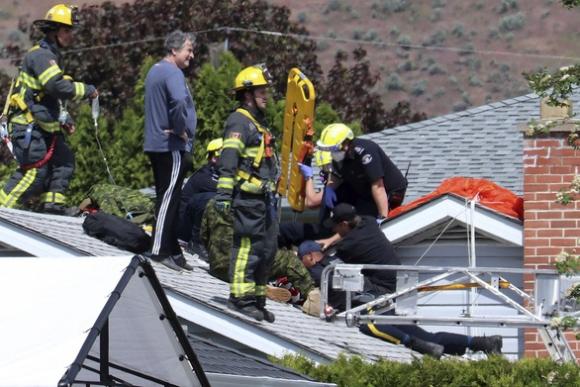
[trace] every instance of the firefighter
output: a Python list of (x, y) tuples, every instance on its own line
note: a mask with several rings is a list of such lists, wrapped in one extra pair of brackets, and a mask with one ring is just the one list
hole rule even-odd
[(41, 200), (44, 212), (61, 214), (65, 212), (65, 194), (74, 171), (74, 156), (65, 140), (63, 131), (70, 135), (75, 132), (74, 122), (66, 110), (66, 101), (98, 97), (98, 91), (94, 86), (74, 81), (62, 71), (60, 49), (69, 47), (73, 40), (73, 28), (77, 23), (76, 8), (60, 4), (50, 8), (44, 19), (36, 20), (33, 24), (44, 33), (44, 38), (25, 55), (16, 82), (14, 91), (10, 97), (11, 109), (9, 120), (15, 157), (20, 166), (14, 173), (0, 192), (0, 204), (10, 208), (15, 207), (18, 202), (26, 202), (34, 196), (41, 194)]
[(266, 282), (277, 247), (278, 220), (275, 192), (279, 173), (279, 162), (274, 148), (273, 137), (267, 126), (265, 117), (270, 81), (270, 76), (264, 65), (255, 65), (243, 69), (235, 78), (234, 89), (239, 106), (228, 118), (225, 124), (223, 149), (219, 161), (219, 177), (215, 202), (216, 209), (222, 213), (232, 213), (234, 225), (234, 237), (229, 270), (230, 288), (228, 307), (260, 321), (274, 322), (275, 315), (266, 309)]
[(321, 137), (317, 144), (319, 150), (331, 152), (333, 160), (333, 171), (325, 188), (324, 203), (326, 207), (333, 208), (337, 201), (336, 190), (340, 185), (345, 195), (341, 200), (355, 206), (360, 214), (374, 216), (380, 220), (388, 217), (389, 211), (401, 205), (403, 201), (407, 186), (407, 179), (384, 152), (379, 145), (369, 139), (356, 138), (349, 127), (340, 123), (328, 125), (323, 131)]

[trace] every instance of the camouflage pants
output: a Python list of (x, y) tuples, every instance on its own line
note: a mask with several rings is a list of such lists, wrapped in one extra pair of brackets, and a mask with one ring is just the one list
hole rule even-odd
[[(233, 241), (233, 221), (231, 215), (223, 215), (214, 209), (214, 201), (212, 198), (207, 205), (202, 220), (200, 232), (201, 239), (208, 252), (210, 267), (210, 274), (224, 281), (229, 282), (228, 276), (231, 252)], [(308, 271), (292, 250), (280, 249), (275, 254), (273, 263), (269, 275), (269, 279), (275, 279), (279, 277), (287, 276), (289, 281), (305, 295), (316, 286), (315, 285)]]

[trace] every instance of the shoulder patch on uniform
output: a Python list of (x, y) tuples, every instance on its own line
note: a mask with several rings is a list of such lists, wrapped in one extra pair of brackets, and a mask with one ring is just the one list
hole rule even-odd
[(360, 146), (356, 146), (354, 149), (354, 150), (357, 154), (361, 154), (364, 150), (364, 148)]
[(230, 134), (229, 132), (228, 138), (239, 139), (241, 138), (241, 134), (238, 132), (231, 132)]
[(361, 161), (363, 165), (369, 164), (372, 160), (372, 156), (370, 154), (366, 154), (362, 157)]

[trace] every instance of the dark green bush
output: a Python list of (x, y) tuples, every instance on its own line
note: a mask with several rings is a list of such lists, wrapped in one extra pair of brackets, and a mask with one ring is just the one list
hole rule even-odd
[(287, 356), (276, 361), (284, 366), (292, 368), (321, 382), (335, 383), (339, 386), (358, 387), (380, 386), (417, 387), (429, 386), (462, 387), (468, 386), (479, 387), (506, 387), (575, 386), (580, 385), (580, 370), (574, 363), (558, 364), (548, 359), (526, 359), (515, 362), (511, 362), (501, 356), (479, 361), (447, 360), (435, 360), (428, 358), (407, 363), (382, 360), (375, 363), (369, 363), (358, 357), (348, 358), (342, 356), (328, 365), (315, 365), (310, 361), (302, 357)]

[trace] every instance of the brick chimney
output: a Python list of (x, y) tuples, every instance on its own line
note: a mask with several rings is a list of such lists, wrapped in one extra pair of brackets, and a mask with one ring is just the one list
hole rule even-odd
[[(572, 148), (566, 140), (579, 121), (572, 120), (572, 104), (562, 108), (547, 106), (543, 100), (540, 109), (541, 115), (540, 124), (552, 123), (548, 133), (538, 134), (525, 133), (524, 144), (524, 259), (524, 268), (552, 268), (556, 256), (563, 251), (576, 254), (580, 253), (580, 199), (565, 205), (556, 202), (556, 194), (562, 189), (568, 189), (574, 177), (580, 173), (580, 151)], [(548, 353), (536, 329), (525, 329), (524, 357), (548, 357)], [(574, 339), (574, 334), (567, 334), (568, 341), (580, 360), (580, 343)], [(526, 292), (533, 295), (533, 278), (529, 276), (523, 280)]]

